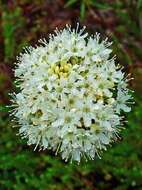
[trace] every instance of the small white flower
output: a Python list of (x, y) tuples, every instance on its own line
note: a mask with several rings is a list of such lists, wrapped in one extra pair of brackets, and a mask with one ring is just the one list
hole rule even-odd
[(109, 56), (112, 51), (109, 47), (111, 43), (107, 42), (107, 38), (105, 41), (100, 41), (99, 33), (93, 36), (95, 37), (87, 37), (89, 34), (83, 34), (84, 28), (78, 32), (78, 24), (76, 30), (72, 30), (70, 26), (61, 31), (56, 30), (56, 35), (50, 35), (49, 43), (45, 39), (39, 41), (43, 46), (25, 48), (25, 53), (21, 54), (18, 60), (17, 67), (15, 70), (15, 75), (19, 81), (20, 92), (15, 96), (14, 100), (16, 107), (13, 113), (18, 120), (20, 127), (19, 132), (24, 138), (28, 138), (28, 145), (35, 144), (35, 150), (39, 145), (41, 150), (42, 149), (50, 148), (57, 152), (61, 153), (63, 159), (67, 160), (70, 158), (79, 162), (80, 162), (82, 155), (88, 155), (92, 160), (100, 150), (106, 150), (106, 145), (110, 144), (112, 140), (117, 138), (118, 127), (121, 123), (121, 110), (126, 112), (130, 111), (130, 107), (127, 106), (127, 102), (131, 97), (127, 88), (127, 82), (120, 66), (116, 66), (113, 58), (110, 59)]
[(131, 110), (131, 108), (126, 105), (127, 101), (132, 97), (126, 93), (129, 93), (127, 92), (128, 91), (124, 92), (120, 90), (119, 89), (117, 97), (116, 101), (117, 99), (116, 106), (116, 112), (119, 113), (120, 113), (120, 110), (123, 110), (125, 112), (130, 112)]

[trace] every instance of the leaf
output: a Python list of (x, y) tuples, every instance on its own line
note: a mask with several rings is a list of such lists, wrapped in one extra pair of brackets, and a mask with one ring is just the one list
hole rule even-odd
[(81, 19), (83, 22), (85, 15), (85, 10), (86, 6), (85, 2), (82, 2), (80, 12)]
[(64, 6), (64, 8), (66, 8), (70, 6), (79, 0), (69, 0)]
[(99, 3), (94, 2), (90, 0), (88, 0), (88, 3), (94, 7), (95, 7), (106, 10), (108, 8), (103, 5)]
[(112, 32), (111, 36), (115, 44), (118, 45), (119, 43), (119, 41), (116, 35)]
[(138, 0), (137, 5), (137, 9), (141, 9), (140, 8), (142, 4), (142, 0)]
[(5, 106), (2, 104), (0, 104), (0, 111), (2, 111), (8, 113), (8, 111), (9, 109)]

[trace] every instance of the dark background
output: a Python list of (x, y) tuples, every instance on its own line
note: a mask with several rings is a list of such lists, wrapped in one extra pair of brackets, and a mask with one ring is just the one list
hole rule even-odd
[[(69, 2), (64, 0), (12, 0), (8, 1), (0, 0), (0, 190), (136, 190), (142, 190), (142, 0), (70, 0)], [(27, 147), (26, 141), (17, 136), (18, 129), (12, 128), (13, 124), (12, 119), (8, 114), (9, 108), (4, 106), (10, 104), (10, 98), (8, 93), (19, 90), (15, 87), (13, 73), (14, 63), (18, 54), (22, 51), (22, 47), (26, 45), (36, 45), (38, 39), (49, 36), (57, 26), (59, 29), (64, 28), (65, 24), (71, 24), (74, 28), (79, 21), (81, 26), (86, 25), (87, 27), (86, 31), (90, 34), (94, 34), (96, 31), (101, 33), (102, 40), (108, 35), (110, 41), (113, 41), (112, 50), (117, 57), (116, 61), (124, 66), (124, 71), (131, 74), (134, 79), (128, 86), (135, 91), (134, 95), (135, 103), (132, 107), (132, 111), (126, 117), (128, 122), (124, 125), (125, 129), (121, 131), (121, 138), (116, 142), (105, 152), (101, 153), (102, 160), (96, 157), (94, 161), (82, 161), (79, 165), (75, 163), (71, 164), (61, 160), (60, 155), (56, 156), (49, 150), (39, 152), (32, 149), (35, 147)]]

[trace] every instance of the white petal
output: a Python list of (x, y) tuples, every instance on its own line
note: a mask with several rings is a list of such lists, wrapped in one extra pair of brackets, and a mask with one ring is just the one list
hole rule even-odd
[(126, 105), (123, 105), (122, 108), (125, 112), (130, 112), (131, 110), (131, 108)]
[(80, 162), (80, 151), (79, 150), (75, 150), (73, 153), (73, 159), (79, 162)]
[(91, 119), (90, 118), (86, 116), (84, 119), (84, 122), (87, 127), (89, 127), (91, 124)]
[(100, 141), (101, 139), (102, 143), (107, 144), (109, 144), (109, 139), (103, 134), (100, 135)]
[(42, 139), (42, 143), (45, 150), (48, 146), (48, 142), (47, 139), (43, 137)]
[(63, 125), (64, 121), (64, 119), (60, 119), (58, 120), (53, 123), (52, 124), (53, 127), (57, 127)]

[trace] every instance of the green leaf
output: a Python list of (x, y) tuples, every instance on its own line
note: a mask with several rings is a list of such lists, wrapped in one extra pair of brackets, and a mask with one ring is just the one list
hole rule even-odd
[(142, 4), (142, 0), (138, 0), (137, 5), (137, 9), (141, 9), (140, 8)]
[(88, 0), (88, 3), (94, 7), (95, 7), (106, 10), (108, 8), (103, 5), (99, 3), (94, 2), (90, 0)]
[(83, 21), (85, 17), (85, 10), (86, 6), (85, 2), (82, 2), (80, 12), (81, 20)]
[(119, 41), (116, 35), (115, 35), (112, 31), (111, 36), (115, 44), (118, 45), (119, 43)]
[(0, 111), (7, 112), (7, 114), (9, 110), (8, 107), (4, 106), (6, 105), (0, 104)]
[(69, 0), (64, 6), (64, 8), (66, 8), (70, 6), (79, 0)]

